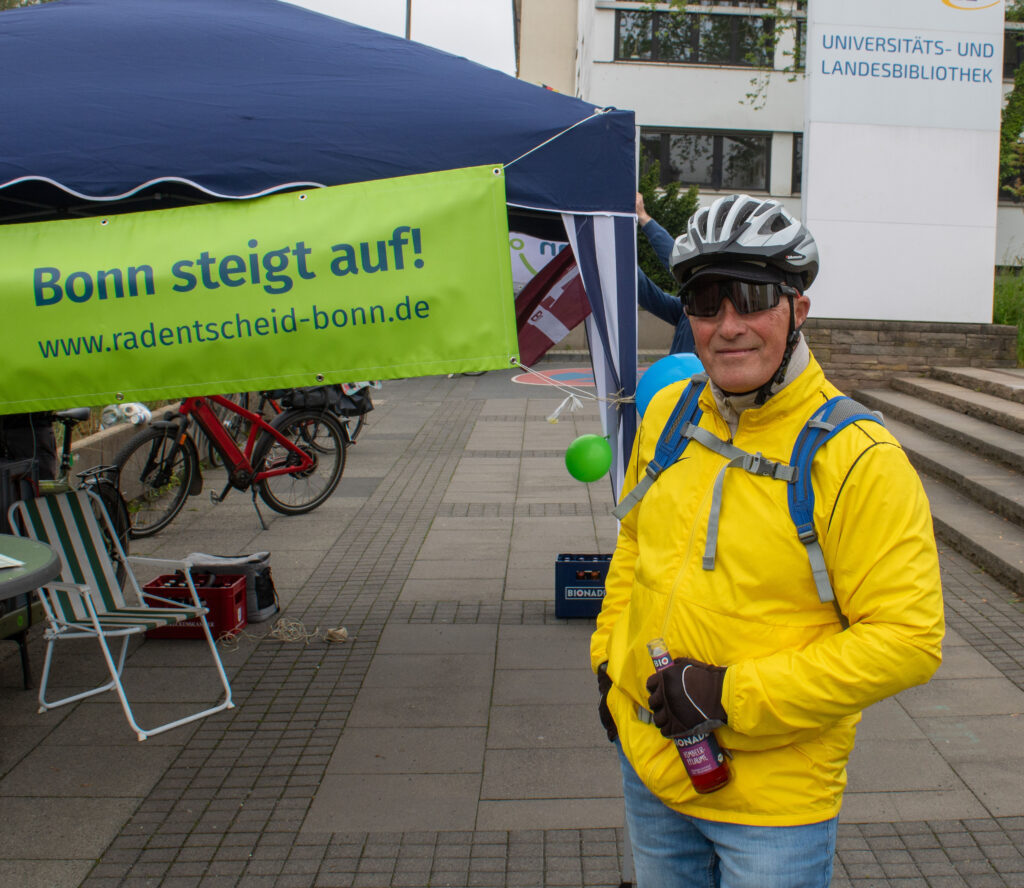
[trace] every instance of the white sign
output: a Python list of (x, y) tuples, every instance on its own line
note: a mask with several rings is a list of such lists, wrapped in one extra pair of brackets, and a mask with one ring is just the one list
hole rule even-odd
[(995, 241), (998, 146), (1002, 91), (1003, 3), (986, 0), (809, 0), (807, 36), (807, 93), (804, 156), (804, 216), (822, 252), (822, 271), (811, 292), (816, 316), (990, 323)]
[(513, 293), (517, 296), (531, 279), (560, 252), (568, 246), (567, 242), (545, 240), (522, 233), (514, 231), (510, 232), (509, 241), (512, 264), (513, 284)]

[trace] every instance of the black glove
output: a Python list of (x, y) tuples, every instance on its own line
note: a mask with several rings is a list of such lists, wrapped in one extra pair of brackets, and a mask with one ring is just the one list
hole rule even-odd
[(649, 677), (646, 683), (650, 696), (648, 701), (654, 723), (666, 738), (678, 738), (711, 731), (724, 725), (728, 719), (720, 701), (725, 673), (725, 667), (712, 666), (689, 658), (676, 658), (673, 664)]
[(597, 676), (598, 684), (601, 695), (599, 706), (599, 716), (610, 742), (614, 742), (618, 735), (616, 726), (607, 704), (607, 694), (614, 684), (607, 673), (607, 660), (598, 667)]

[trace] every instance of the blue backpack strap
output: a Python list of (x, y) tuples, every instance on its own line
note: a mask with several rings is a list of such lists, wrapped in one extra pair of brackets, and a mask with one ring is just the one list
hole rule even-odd
[(807, 548), (816, 587), (821, 602), (835, 601), (824, 558), (813, 523), (813, 515), (815, 498), (811, 476), (811, 466), (818, 449), (846, 426), (858, 421), (870, 421), (885, 425), (880, 415), (869, 411), (862, 405), (847, 396), (836, 396), (828, 401), (813, 414), (799, 434), (793, 449), (790, 465), (796, 468), (796, 476), (788, 487), (788, 506), (799, 538)]
[(690, 439), (686, 433), (691, 426), (696, 426), (702, 414), (699, 404), (699, 397), (707, 382), (707, 374), (695, 374), (684, 390), (659, 438), (653, 459), (647, 464), (644, 475), (613, 511), (613, 515), (620, 521), (635, 507), (664, 470), (678, 460)]

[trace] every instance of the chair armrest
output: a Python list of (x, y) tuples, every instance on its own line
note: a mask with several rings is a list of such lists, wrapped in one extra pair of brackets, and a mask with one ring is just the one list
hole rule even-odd
[(210, 612), (199, 599), (191, 574), (191, 564), (183, 559), (154, 558), (145, 556), (127, 555), (128, 562), (133, 566), (137, 564), (153, 567), (181, 571), (185, 578), (193, 600), (193, 604), (184, 604), (180, 601), (169, 600), (145, 591), (144, 589), (139, 589), (140, 601), (146, 606), (145, 597), (157, 599), (162, 602), (169, 602), (172, 606), (197, 608), (206, 613)]
[(70, 583), (58, 580), (46, 583), (37, 590), (40, 594), (41, 601), (48, 620), (57, 625), (68, 626), (72, 625), (65, 615), (64, 610), (55, 599), (50, 597), (58, 592), (62, 592), (79, 596), (83, 601), (95, 628), (99, 629), (95, 604), (93, 600), (93, 587), (83, 583)]
[(204, 613), (209, 613), (209, 608), (205, 606), (200, 602), (196, 604), (187, 603), (183, 601), (165, 598), (151, 592), (144, 592), (143, 606), (151, 607), (153, 602), (158, 602), (162, 606), (166, 605), (169, 608), (189, 609), (195, 611), (201, 611)]
[(154, 558), (153, 557), (134, 555), (127, 555), (128, 561), (132, 564), (138, 563), (153, 567), (161, 567), (180, 570), (186, 570), (190, 567), (189, 563), (182, 559)]
[(46, 583), (41, 587), (48, 591), (74, 593), (84, 598), (91, 598), (92, 594), (92, 587), (87, 584), (70, 583), (61, 581), (52, 581)]

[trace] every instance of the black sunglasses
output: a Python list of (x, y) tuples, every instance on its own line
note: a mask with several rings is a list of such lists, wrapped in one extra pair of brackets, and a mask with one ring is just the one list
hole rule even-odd
[(687, 288), (682, 295), (686, 312), (690, 316), (709, 318), (717, 316), (724, 299), (728, 298), (739, 314), (750, 314), (773, 308), (779, 304), (781, 295), (793, 296), (800, 295), (797, 290), (787, 285), (778, 283), (754, 283), (738, 280), (714, 280), (698, 283)]

